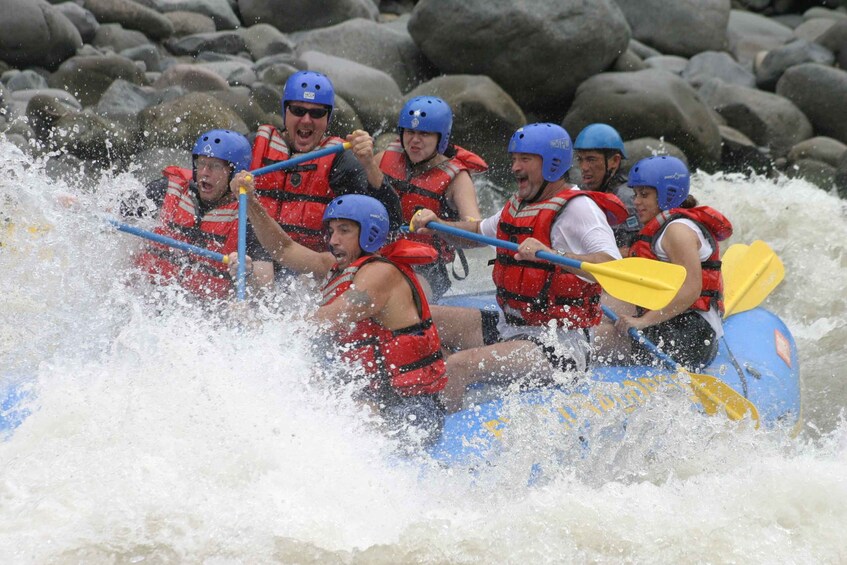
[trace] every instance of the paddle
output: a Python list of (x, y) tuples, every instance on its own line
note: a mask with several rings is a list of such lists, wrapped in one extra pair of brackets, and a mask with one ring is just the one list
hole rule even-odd
[(207, 249), (190, 244), (139, 228), (122, 223), (112, 219), (106, 220), (120, 231), (141, 237), (170, 247), (178, 249), (219, 262), (228, 263), (228, 257), (220, 253), (214, 252)]
[[(717, 378), (710, 375), (691, 373), (662, 351), (653, 343), (641, 334), (634, 328), (629, 328), (628, 332), (631, 338), (645, 347), (668, 367), (672, 370), (683, 373), (689, 377), (691, 387), (703, 406), (706, 413), (712, 416), (722, 407), (731, 420), (738, 420), (744, 417), (749, 413), (758, 428), (759, 422), (758, 410), (753, 403), (728, 385)], [(618, 321), (618, 316), (606, 306), (602, 306), (604, 314), (614, 322)]]
[(332, 145), (319, 150), (314, 151), (297, 155), (286, 160), (282, 161), (263, 167), (248, 172), (254, 176), (259, 176), (283, 169), (289, 168), (296, 165), (328, 155), (341, 152), (351, 147), (351, 142), (344, 142), (344, 143)]
[[(642, 258), (628, 258), (597, 264), (582, 262), (544, 251), (539, 251), (536, 256), (547, 261), (583, 270), (592, 274), (607, 293), (615, 297), (651, 310), (659, 309), (667, 305), (677, 293), (685, 278), (685, 268), (679, 265)], [(426, 227), (432, 230), (517, 252), (518, 247), (516, 243), (489, 237), (437, 222), (430, 222)]]
[[(242, 186), (239, 190), (238, 209), (238, 222), (237, 255), (239, 259), (246, 257), (246, 237), (247, 215), (247, 190)], [(245, 300), (246, 280), (246, 260), (240, 260), (237, 265), (236, 284), (236, 297), (239, 302)]]
[(724, 318), (734, 314), (749, 310), (758, 306), (783, 279), (785, 275), (783, 263), (771, 248), (764, 241), (756, 240), (750, 246), (735, 244), (727, 250), (722, 261), (722, 273), (724, 280)]

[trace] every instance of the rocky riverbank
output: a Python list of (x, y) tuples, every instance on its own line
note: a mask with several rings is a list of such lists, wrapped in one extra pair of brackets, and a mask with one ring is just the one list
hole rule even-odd
[(847, 10), (836, 1), (766, 0), (567, 0), (514, 3), (488, 0), (95, 0), (0, 0), (0, 133), (33, 156), (46, 156), (49, 171), (56, 175), (94, 174), (141, 166), (140, 175), (151, 174), (165, 164), (187, 162), (187, 151), (200, 131), (221, 126), (249, 134), (265, 122), (281, 126), (280, 99), (284, 80), (298, 69), (314, 69), (332, 77), (339, 98), (331, 129), (341, 135), (359, 127), (392, 138), (400, 105), (413, 95), (434, 94), (447, 99), (455, 113), (453, 141), (483, 155), (492, 165), (495, 182), (507, 178), (506, 141), (524, 122), (542, 120), (560, 123), (574, 136), (588, 123), (602, 121), (616, 126), (626, 141), (631, 163), (659, 147), (702, 169), (800, 176), (847, 197), (847, 53)]

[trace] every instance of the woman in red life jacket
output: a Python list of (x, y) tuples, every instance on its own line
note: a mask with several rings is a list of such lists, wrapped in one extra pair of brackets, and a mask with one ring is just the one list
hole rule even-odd
[[(401, 224), (398, 197), (390, 190), (380, 190), (380, 185), (369, 186), (368, 178), (358, 157), (363, 147), (370, 145), (371, 153), (373, 140), (366, 132), (358, 131), (346, 137), (356, 145), (358, 151), (344, 151), (332, 154), (289, 168), (263, 175), (255, 180), (258, 196), (271, 215), (295, 241), (315, 251), (325, 251), (322, 221), (324, 209), (335, 196), (351, 193), (369, 194), (382, 201), (391, 214), (396, 228)], [(302, 154), (343, 143), (343, 138), (327, 134), (335, 103), (334, 87), (328, 76), (312, 71), (298, 71), (285, 82), (281, 103), (284, 129), (280, 130), (271, 125), (263, 125), (258, 128), (252, 151), (251, 169), (256, 169), (286, 160), (297, 154)]]
[[(235, 172), (247, 169), (250, 161), (250, 144), (243, 135), (227, 130), (210, 130), (198, 138), (192, 151), (192, 169), (170, 166), (163, 171), (166, 188), (161, 200), (159, 211), (160, 226), (154, 230), (159, 234), (227, 255), (237, 249), (238, 223), (238, 203), (229, 190), (229, 183)], [(152, 280), (168, 284), (175, 281), (195, 295), (205, 299), (224, 299), (234, 290), (226, 265), (184, 253), (156, 243), (149, 243), (144, 251), (136, 256), (135, 263), (151, 275)], [(273, 265), (256, 238), (252, 229), (248, 226), (247, 233), (248, 251), (256, 259), (248, 278), (249, 286), (254, 292), (269, 285), (273, 282)]]
[[(571, 165), (572, 149), (569, 134), (557, 124), (537, 123), (519, 128), (511, 138), (508, 150), (512, 159), (512, 172), (517, 182), (517, 191), (497, 214), (480, 221), (448, 222), (457, 228), (518, 243), (518, 253), (498, 250), (492, 275), (501, 311), (495, 312), (453, 307), (433, 307), (433, 313), (447, 348), (456, 352), (447, 359), (449, 380), (443, 396), (449, 410), (461, 409), (467, 386), (479, 381), (536, 386), (549, 384), (558, 371), (581, 372), (587, 368), (593, 329), (601, 319), (600, 286), (589, 273), (539, 260), (535, 254), (541, 250), (566, 256), (582, 262), (599, 263), (621, 258), (609, 222), (616, 223), (627, 217), (625, 207), (615, 195), (605, 193), (582, 191), (570, 184), (565, 175)], [(412, 229), (422, 229), (431, 221), (442, 222), (432, 210), (420, 210), (413, 219)]]
[[(443, 99), (432, 96), (422, 96), (410, 99), (401, 110), (398, 121), (399, 138), (390, 144), (386, 150), (362, 159), (371, 185), (392, 188), (400, 197), (404, 223), (408, 223), (417, 210), (424, 208), (435, 211), (440, 218), (451, 220), (479, 218), (480, 214), (476, 193), (471, 174), (484, 172), (489, 168), (481, 157), (461, 147), (449, 143), (453, 118), (451, 108)], [(434, 263), (416, 268), (416, 272), (426, 281), (424, 285), (431, 300), (439, 299), (451, 286), (447, 265), (451, 265), (458, 252), (465, 273), (461, 278), (467, 275), (468, 264), (461, 251), (437, 235), (408, 234), (408, 238), (431, 245), (437, 249), (439, 257)], [(457, 279), (461, 276), (453, 268), (453, 274)]]
[(359, 366), (367, 379), (362, 397), (382, 415), (390, 426), (403, 435), (412, 427), (425, 445), (438, 439), (444, 420), (444, 409), (437, 395), (446, 385), (445, 366), (439, 337), (430, 315), (428, 302), (411, 268), (412, 264), (435, 260), (435, 250), (428, 246), (405, 240), (385, 245), (389, 227), (387, 210), (377, 199), (363, 195), (338, 196), (329, 203), (323, 217), (328, 232), (330, 252), (319, 253), (295, 242), (273, 219), (259, 202), (247, 175), (238, 174), (231, 184), (234, 191), (243, 186), (248, 190), (249, 217), (260, 240), (276, 262), (298, 273), (309, 273), (324, 279), (322, 304), (313, 316), (315, 320), (332, 333), (339, 347), (339, 358)]
[[(630, 171), (628, 183), (634, 190), (634, 203), (640, 220), (644, 225), (631, 249), (631, 255), (675, 263), (686, 267), (686, 278), (674, 299), (663, 309), (652, 311), (638, 309), (635, 316), (622, 314), (615, 327), (625, 335), (629, 328), (636, 328), (666, 353), (690, 370), (698, 370), (708, 365), (716, 356), (719, 339), (722, 335), (723, 291), (719, 243), (732, 235), (732, 225), (721, 213), (707, 206), (698, 206), (695, 198), (689, 194), (690, 176), (686, 165), (674, 156), (658, 156), (640, 160)], [(649, 363), (655, 358), (638, 344), (633, 344), (633, 361), (639, 364)]]

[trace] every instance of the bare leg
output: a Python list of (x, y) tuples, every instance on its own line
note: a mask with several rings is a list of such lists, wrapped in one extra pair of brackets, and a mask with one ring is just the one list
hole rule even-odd
[(446, 362), (448, 379), (447, 385), (441, 394), (443, 402), (448, 412), (454, 412), (462, 409), (464, 396), (468, 386), (477, 382), (499, 382), (506, 383), (540, 374), (542, 371), (551, 372), (552, 368), (537, 345), (529, 341), (516, 340), (460, 351), (448, 357)]
[(483, 346), (482, 324), (480, 311), (472, 308), (432, 305), (431, 312), (433, 320), (438, 330), (443, 346), (450, 351), (460, 350)]
[[(630, 336), (621, 334), (605, 315), (600, 325), (595, 328), (594, 349), (594, 358), (598, 363), (607, 365), (614, 364), (627, 364), (630, 358), (631, 346)], [(601, 303), (619, 315), (635, 315), (635, 306), (603, 293)]]

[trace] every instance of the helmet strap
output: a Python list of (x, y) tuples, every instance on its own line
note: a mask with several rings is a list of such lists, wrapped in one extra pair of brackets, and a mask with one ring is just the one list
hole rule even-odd
[(541, 196), (545, 191), (550, 182), (545, 179), (536, 193), (533, 197), (523, 200), (524, 203), (531, 204), (536, 202)]

